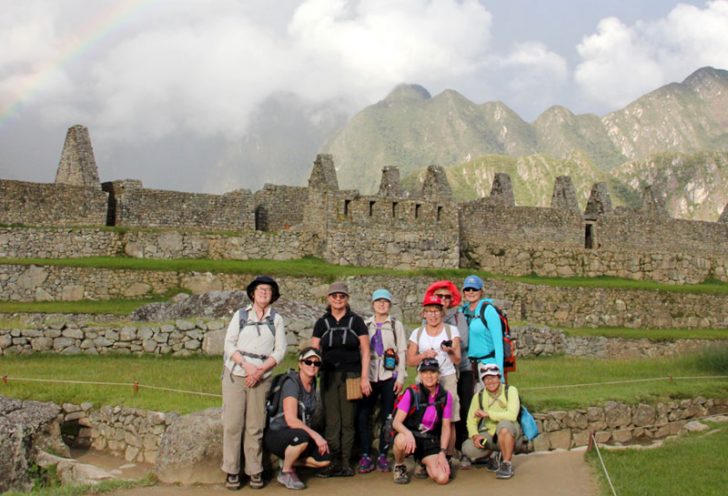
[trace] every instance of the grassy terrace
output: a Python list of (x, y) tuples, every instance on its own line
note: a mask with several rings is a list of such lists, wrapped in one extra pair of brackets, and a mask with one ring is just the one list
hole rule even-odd
[[(688, 434), (675, 439), (669, 439), (660, 449), (636, 450), (602, 450), (601, 453), (616, 492), (619, 496), (674, 495), (723, 495), (728, 485), (728, 471), (725, 470), (728, 453), (728, 423), (712, 424), (708, 432)], [(592, 451), (587, 457), (599, 479), (601, 495), (608, 496), (612, 494), (596, 452)]]
[[(121, 404), (145, 409), (185, 413), (220, 405), (220, 397), (146, 389), (143, 385), (220, 395), (221, 358), (199, 356), (184, 358), (109, 355), (103, 356), (69, 356), (48, 354), (23, 356), (8, 355), (0, 357), (0, 376), (9, 376), (8, 384), (0, 383), (0, 394), (11, 397), (76, 403), (90, 401), (98, 405)], [(510, 382), (519, 388), (526, 403), (536, 411), (582, 407), (599, 404), (609, 400), (621, 401), (632, 404), (702, 396), (711, 398), (728, 397), (728, 347), (692, 356), (668, 359), (614, 360), (598, 360), (559, 356), (542, 358), (520, 358), (518, 364), (518, 371), (510, 375)], [(53, 383), (52, 380), (110, 382), (128, 385), (78, 385)], [(295, 366), (293, 357), (289, 357), (278, 369)], [(136, 382), (142, 386), (136, 394), (130, 385)], [(15, 381), (35, 378), (38, 382)], [(408, 379), (412, 380), (415, 374), (411, 370)]]
[[(312, 257), (295, 260), (276, 261), (268, 260), (245, 260), (176, 259), (172, 260), (150, 259), (141, 259), (128, 257), (87, 257), (64, 259), (0, 258), (0, 265), (38, 265), (127, 270), (228, 273), (247, 274), (257, 274), (264, 273), (276, 276), (295, 277), (315, 277), (330, 280), (343, 277), (356, 276), (378, 276), (410, 277), (419, 276), (443, 279), (461, 280), (474, 271), (470, 269), (434, 269), (400, 270), (371, 267), (361, 267), (334, 265)], [(714, 280), (708, 280), (699, 284), (676, 285), (600, 276), (593, 278), (576, 277), (572, 278), (561, 278), (530, 276), (506, 276), (477, 271), (482, 276), (487, 279), (502, 280), (538, 285), (615, 289), (654, 290), (682, 293), (728, 294), (728, 283)]]

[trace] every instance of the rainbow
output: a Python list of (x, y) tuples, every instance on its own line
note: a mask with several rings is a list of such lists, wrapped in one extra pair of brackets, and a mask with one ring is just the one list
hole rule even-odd
[(53, 77), (54, 73), (78, 57), (99, 41), (107, 36), (124, 23), (134, 14), (155, 0), (121, 0), (92, 19), (78, 31), (65, 39), (55, 51), (45, 60), (39, 62), (31, 73), (24, 77), (24, 81), (11, 99), (7, 102), (0, 102), (0, 125), (6, 122), (11, 116), (15, 115), (26, 102)]

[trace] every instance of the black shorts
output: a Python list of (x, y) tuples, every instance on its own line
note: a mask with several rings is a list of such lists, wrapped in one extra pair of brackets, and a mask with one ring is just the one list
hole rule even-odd
[(264, 434), (263, 444), (266, 450), (281, 458), (285, 457), (285, 451), (288, 446), (295, 446), (306, 443), (308, 445), (306, 449), (299, 458), (304, 459), (310, 457), (319, 462), (324, 461), (330, 461), (331, 457), (329, 453), (321, 455), (316, 444), (305, 430), (285, 428), (280, 430), (273, 430), (267, 429)]
[(440, 452), (440, 440), (439, 436), (420, 436), (422, 437), (415, 436), (416, 446), (414, 454), (415, 461), (420, 461), (428, 456), (435, 455)]

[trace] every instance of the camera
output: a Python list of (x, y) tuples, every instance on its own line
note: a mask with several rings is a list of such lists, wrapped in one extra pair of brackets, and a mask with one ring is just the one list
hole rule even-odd
[(452, 347), (453, 343), (453, 341), (451, 340), (446, 340), (441, 343), (441, 347)]

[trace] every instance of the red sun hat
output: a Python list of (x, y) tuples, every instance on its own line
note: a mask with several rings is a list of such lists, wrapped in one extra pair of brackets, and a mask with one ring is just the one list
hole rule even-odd
[(452, 294), (452, 298), (449, 304), (448, 308), (452, 308), (458, 306), (462, 300), (461, 295), (455, 284), (448, 280), (441, 280), (433, 283), (428, 287), (426, 291), (425, 296), (433, 296), (437, 290), (442, 289), (446, 289)]
[(425, 295), (422, 304), (423, 307), (434, 305), (442, 307), (444, 307), (444, 305), (441, 299), (440, 298), (433, 295)]

